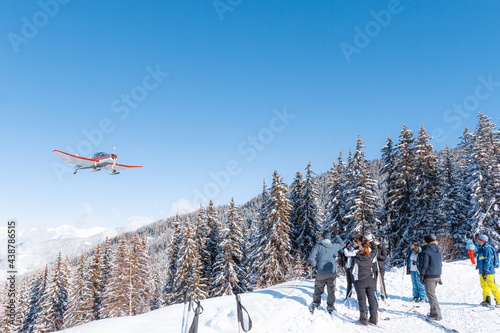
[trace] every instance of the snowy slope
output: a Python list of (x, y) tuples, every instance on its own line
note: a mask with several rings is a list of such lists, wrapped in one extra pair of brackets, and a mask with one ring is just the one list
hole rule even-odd
[[(285, 283), (277, 286), (241, 295), (242, 303), (250, 313), (253, 323), (252, 333), (265, 332), (280, 332), (301, 333), (338, 331), (347, 332), (381, 332), (381, 328), (360, 326), (343, 317), (335, 315), (331, 317), (326, 312), (319, 310), (313, 315), (309, 313), (307, 306), (312, 302), (313, 280), (305, 280)], [(443, 316), (442, 324), (462, 332), (496, 332), (500, 324), (500, 310), (475, 306), (482, 300), (482, 291), (479, 285), (479, 277), (472, 264), (468, 260), (444, 264), (443, 285), (438, 286), (437, 293)], [(408, 313), (412, 306), (411, 283), (409, 276), (403, 274), (402, 269), (394, 269), (386, 274), (386, 281), (389, 297), (387, 304), (381, 303), (380, 319), (379, 324), (386, 332), (443, 332), (444, 330)], [(183, 305), (173, 305), (140, 316), (108, 319), (94, 322), (63, 331), (69, 333), (110, 333), (114, 332), (133, 333), (142, 332), (153, 333), (180, 332), (183, 309)], [(200, 315), (199, 333), (228, 332), (237, 332), (235, 300), (234, 296), (225, 296), (202, 301), (205, 311)], [(355, 319), (358, 319), (358, 310), (345, 308), (342, 301), (345, 296), (345, 278), (341, 276), (337, 282), (337, 309)], [(429, 304), (423, 304), (415, 310), (427, 315), (429, 309)], [(404, 297), (400, 298), (402, 287)], [(323, 297), (323, 306), (327, 298)], [(388, 317), (391, 320), (381, 320)]]

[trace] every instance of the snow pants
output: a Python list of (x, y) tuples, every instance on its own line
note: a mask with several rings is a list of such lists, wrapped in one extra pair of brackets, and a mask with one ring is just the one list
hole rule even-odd
[(324, 291), (325, 284), (327, 287), (327, 306), (333, 306), (335, 302), (335, 288), (337, 273), (318, 273), (316, 276), (314, 289), (313, 300), (313, 304), (320, 305), (321, 303), (321, 297)]
[(378, 318), (378, 307), (375, 288), (375, 282), (371, 276), (366, 278), (356, 281), (354, 285), (356, 290), (360, 313), (360, 321), (365, 322), (367, 321), (367, 314), (368, 312), (367, 307), (366, 300), (368, 297), (368, 300), (370, 315), (369, 321), (374, 324), (377, 324)]
[(483, 279), (482, 275), (480, 275), (480, 278), (481, 286), (483, 290), (483, 301), (485, 301), (486, 297), (490, 296), (490, 288), (495, 299), (497, 304), (500, 304), (500, 294), (498, 286), (495, 283), (494, 274), (488, 274), (486, 280)]
[(435, 291), (436, 291), (436, 287), (438, 283), (440, 280), (440, 278), (425, 278), (424, 285), (430, 306), (430, 317), (435, 317), (440, 320), (442, 319), (441, 312), (438, 301)]
[(378, 282), (380, 281), (380, 285), (381, 291), (380, 289), (380, 294), (382, 298), (387, 298), (386, 289), (384, 278), (385, 274), (385, 269), (383, 263), (380, 263), (379, 261), (378, 266), (379, 270), (378, 272), (374, 272), (374, 276), (375, 286), (377, 287)]
[(427, 297), (424, 286), (420, 281), (420, 279), (417, 271), (410, 271), (411, 278), (413, 290), (413, 297), (416, 297), (422, 300), (423, 300), (427, 301)]

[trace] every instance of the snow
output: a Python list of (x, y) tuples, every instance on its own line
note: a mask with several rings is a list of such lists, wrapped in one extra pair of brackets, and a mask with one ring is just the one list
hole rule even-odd
[[(273, 287), (241, 295), (242, 304), (248, 310), (253, 322), (251, 333), (274, 332), (302, 333), (335, 331), (350, 332), (372, 332), (381, 331), (376, 327), (364, 327), (353, 323), (344, 317), (336, 315), (331, 316), (321, 309), (312, 314), (307, 309), (312, 300), (314, 280), (305, 280), (284, 283)], [(443, 318), (440, 323), (447, 327), (463, 332), (496, 332), (500, 323), (500, 310), (476, 306), (482, 301), (482, 290), (479, 283), (479, 275), (469, 260), (443, 264), (442, 284), (437, 286), (437, 296), (440, 302)], [(413, 307), (410, 277), (400, 268), (386, 272), (386, 282), (389, 298), (387, 302), (380, 302), (379, 324), (386, 332), (441, 332), (445, 330), (407, 312)], [(162, 308), (142, 315), (101, 320), (65, 330), (66, 333), (107, 333), (118, 332), (127, 333), (146, 332), (151, 333), (180, 332), (184, 305), (179, 304)], [(237, 332), (236, 305), (234, 296), (224, 296), (200, 301), (205, 310), (200, 316), (199, 333), (226, 332)], [(339, 277), (337, 281), (337, 310), (357, 320), (359, 313), (356, 309), (349, 309), (343, 306), (346, 289), (345, 277)], [(427, 303), (415, 309), (425, 315), (430, 311)], [(326, 294), (323, 294), (323, 305), (326, 305)]]

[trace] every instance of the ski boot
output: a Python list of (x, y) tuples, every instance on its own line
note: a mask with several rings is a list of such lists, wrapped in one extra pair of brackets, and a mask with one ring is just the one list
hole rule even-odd
[(479, 304), (481, 305), (479, 306), (489, 307), (491, 304), (490, 296), (487, 296), (485, 300)]
[(414, 297), (412, 301), (413, 302), (418, 302), (419, 297), (418, 299), (418, 297)]
[(334, 313), (332, 312), (337, 310), (336, 309), (334, 305), (328, 305), (327, 308), (328, 313), (330, 314)]
[(319, 305), (315, 303), (312, 303), (309, 307), (309, 311), (312, 313), (314, 313), (314, 311)]

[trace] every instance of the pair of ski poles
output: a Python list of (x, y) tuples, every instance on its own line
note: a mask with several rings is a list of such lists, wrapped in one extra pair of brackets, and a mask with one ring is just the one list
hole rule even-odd
[[(198, 333), (198, 325), (199, 315), (203, 312), (203, 308), (201, 305), (200, 301), (194, 301), (191, 295), (188, 296), (188, 294), (186, 291), (184, 298), (184, 306), (183, 317), (182, 322), (181, 333)], [(188, 322), (189, 316), (192, 310), (195, 314), (190, 328)], [(196, 308), (194, 308), (193, 303), (196, 303)]]

